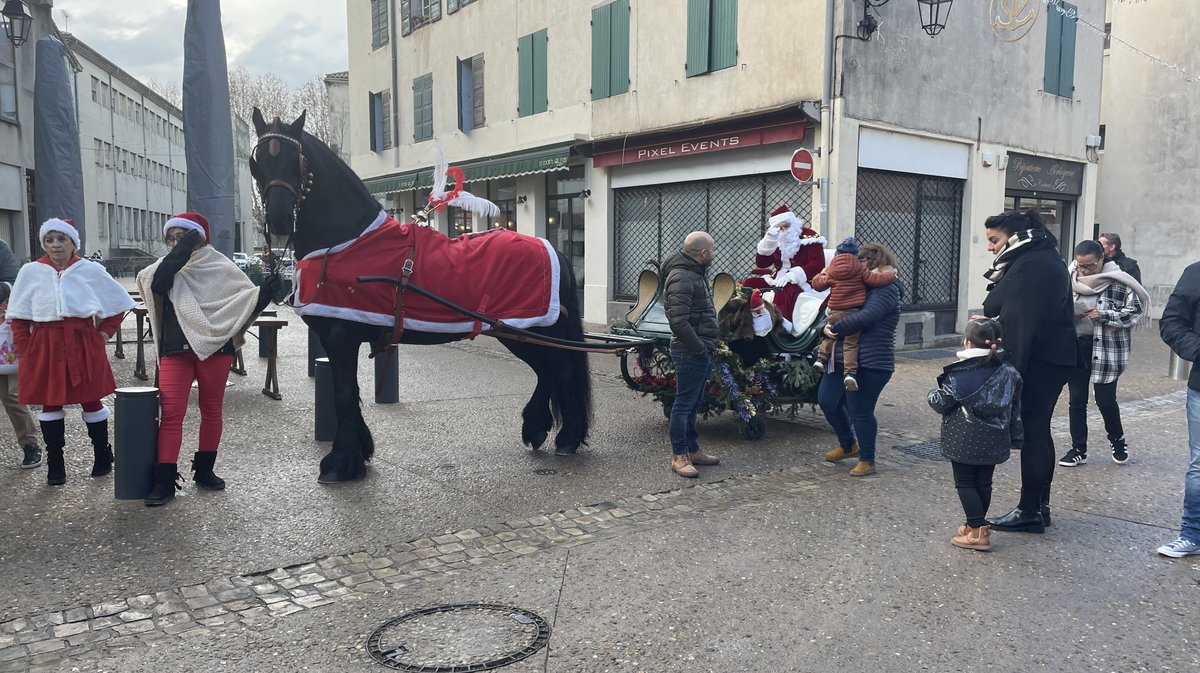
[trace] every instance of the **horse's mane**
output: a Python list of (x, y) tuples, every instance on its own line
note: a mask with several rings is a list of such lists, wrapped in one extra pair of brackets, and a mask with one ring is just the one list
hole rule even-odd
[[(338, 198), (359, 198), (373, 201), (378, 205), (378, 200), (372, 195), (363, 181), (346, 162), (325, 143), (315, 136), (303, 130), (301, 140), (305, 154), (309, 158), (310, 170), (319, 166), (326, 171), (332, 170), (342, 173), (354, 194), (341, 193)], [(313, 170), (317, 181), (328, 177), (315, 170)]]

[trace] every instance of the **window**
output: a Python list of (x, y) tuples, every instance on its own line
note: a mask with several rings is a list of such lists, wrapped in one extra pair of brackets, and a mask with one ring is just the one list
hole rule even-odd
[(518, 39), (518, 66), (519, 70), (518, 103), (518, 115), (522, 117), (544, 112), (548, 109), (547, 90), (547, 47), (548, 37), (546, 28)]
[(1105, 22), (1104, 36), (1103, 49), (1107, 50), (1111, 48), (1112, 26), (1111, 22)]
[(688, 0), (687, 33), (687, 61), (685, 67), (686, 75), (690, 77), (734, 66), (737, 61), (737, 0)]
[(92, 101), (99, 104), (100, 84), (99, 80), (96, 77), (92, 76), (91, 79), (91, 93)]
[(413, 31), (424, 25), (440, 20), (441, 16), (441, 0), (400, 0), (401, 26), (401, 34), (407, 36)]
[(484, 103), (484, 62), (482, 54), (478, 54), (470, 58), (458, 61), (459, 126), (460, 130), (467, 131), (485, 126)]
[(101, 104), (104, 109), (109, 109), (111, 105), (110, 98), (110, 88), (107, 83), (101, 82)]
[(447, 0), (447, 13), (450, 14), (455, 13), (459, 8), (475, 2), (477, 0)]
[(1077, 23), (1077, 7), (1061, 0), (1052, 0), (1047, 7), (1047, 34), (1044, 85), (1045, 92), (1068, 98), (1073, 98), (1074, 86), (1073, 82)]
[(413, 86), (414, 128), (414, 143), (433, 138), (432, 72), (414, 79)]
[(592, 99), (596, 100), (627, 92), (629, 87), (629, 21), (630, 11), (629, 0), (614, 0), (614, 1), (593, 9), (591, 22), (592, 32)]
[(103, 146), (104, 162), (105, 167), (112, 167), (112, 147), (109, 142), (105, 142)]
[(101, 238), (106, 238), (108, 227), (106, 219), (107, 211), (105, 204), (102, 202), (97, 202), (97, 221), (99, 234)]
[(390, 91), (370, 94), (370, 108), (371, 150), (377, 152), (392, 148), (391, 126), (392, 128)]
[(95, 137), (94, 139), (95, 164), (99, 166), (103, 165), (103, 141)]
[(387, 12), (389, 0), (371, 0), (372, 40), (372, 49), (378, 49), (388, 43), (388, 17)]

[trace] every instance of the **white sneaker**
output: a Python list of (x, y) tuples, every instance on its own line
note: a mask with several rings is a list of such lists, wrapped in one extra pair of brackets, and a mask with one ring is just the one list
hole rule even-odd
[(1182, 537), (1179, 537), (1173, 541), (1158, 548), (1157, 553), (1164, 556), (1175, 558), (1181, 558), (1186, 556), (1200, 554), (1200, 544), (1188, 540)]

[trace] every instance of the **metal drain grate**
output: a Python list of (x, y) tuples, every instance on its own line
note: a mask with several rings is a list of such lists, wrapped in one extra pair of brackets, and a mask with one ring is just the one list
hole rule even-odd
[(550, 627), (542, 617), (523, 608), (494, 604), (453, 604), (420, 609), (391, 619), (375, 630), (367, 640), (367, 651), (376, 662), (394, 670), (431, 673), (469, 673), (496, 669), (525, 659), (545, 646), (550, 636)]
[(894, 354), (898, 357), (917, 360), (934, 360), (954, 357), (957, 351), (954, 349), (925, 349), (927, 350), (898, 351)]
[(905, 446), (897, 446), (896, 449), (900, 451), (919, 458), (941, 461), (947, 460), (940, 450), (940, 441), (936, 440)]

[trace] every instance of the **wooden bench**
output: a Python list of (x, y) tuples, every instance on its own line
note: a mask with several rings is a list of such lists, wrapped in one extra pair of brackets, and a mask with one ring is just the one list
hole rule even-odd
[[(286, 319), (264, 315), (256, 319), (252, 327), (259, 327), (259, 338), (267, 344), (267, 369), (264, 386), (262, 390), (263, 394), (275, 400), (282, 400), (278, 382), (277, 360), (278, 331), (289, 323)], [(137, 321), (137, 331), (138, 337), (134, 377), (147, 382), (149, 378), (146, 368), (145, 345), (149, 332), (146, 323), (148, 308), (143, 304), (139, 304), (132, 309)], [(242, 355), (242, 350), (238, 348), (230, 372), (245, 376), (246, 372)]]

